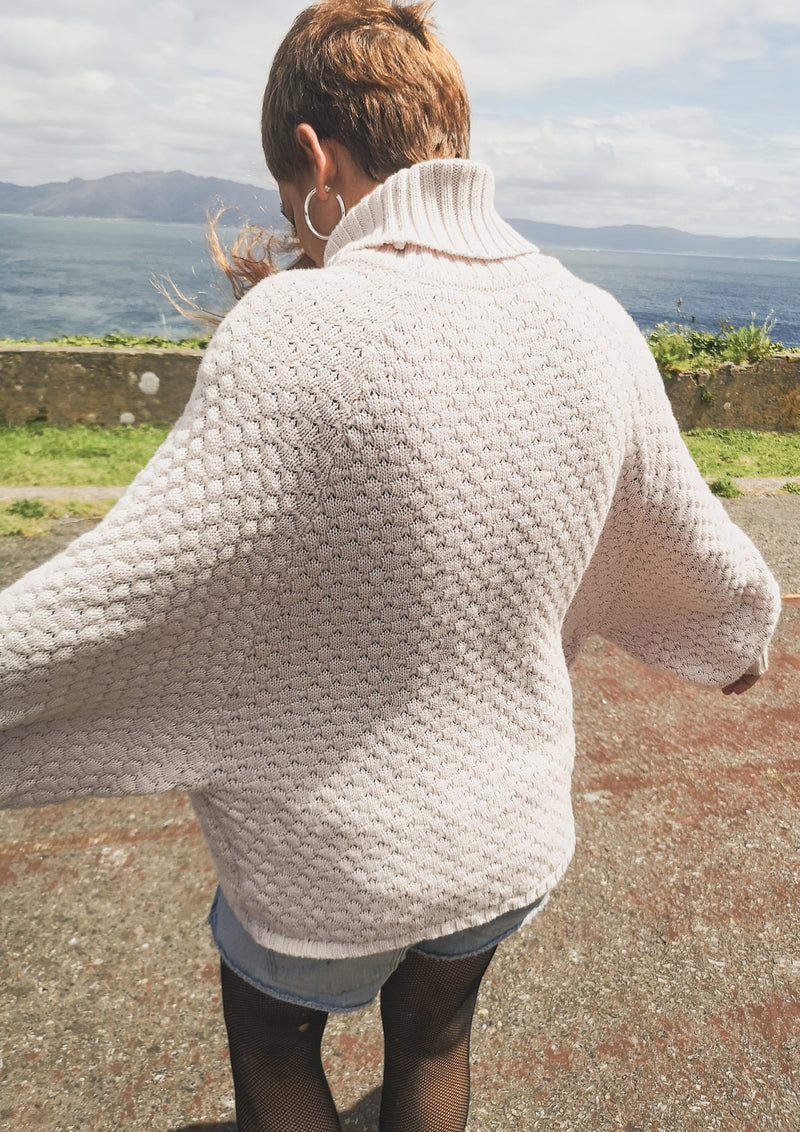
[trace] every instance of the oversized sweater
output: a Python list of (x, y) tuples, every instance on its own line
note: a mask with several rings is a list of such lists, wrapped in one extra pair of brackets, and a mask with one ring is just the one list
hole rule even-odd
[(643, 336), (616, 302), (531, 246), (495, 213), (490, 171), (467, 161), (433, 161), (400, 172), (361, 201), (332, 233), (323, 270), (279, 275), (256, 286), (225, 319), (205, 353), (191, 400), (169, 437), (102, 523), (0, 595), (0, 800), (6, 805), (39, 805), (79, 796), (189, 791), (228, 901), (256, 940), (284, 952), (325, 958), (370, 953), (471, 926), (539, 897), (561, 877), (574, 850), (570, 787), (574, 748), (568, 664), (589, 632), (599, 632), (647, 662), (707, 685), (725, 685), (746, 671), (768, 642), (780, 608), (776, 587), (760, 555), (707, 490), (682, 442)]

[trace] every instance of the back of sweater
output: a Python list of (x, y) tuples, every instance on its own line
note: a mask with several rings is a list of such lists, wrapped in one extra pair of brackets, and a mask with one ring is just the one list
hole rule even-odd
[(359, 205), (336, 231), (323, 272), (280, 277), (256, 287), (226, 320), (208, 350), (191, 403), (163, 448), (101, 527), (6, 594), (12, 645), (6, 686), (17, 702), (1, 751), (17, 805), (73, 794), (184, 788), (191, 792), (228, 901), (257, 940), (285, 952), (325, 957), (373, 952), (477, 924), (544, 894), (565, 870), (574, 846), (569, 787), (573, 756), (570, 691), (562, 635), (571, 656), (589, 631), (600, 631), (649, 661), (713, 685), (738, 677), (765, 646), (777, 613), (774, 584), (757, 552), (708, 493), (680, 440), (657, 373), (642, 338), (613, 300), (578, 281), (506, 228), (489, 205), (486, 171), (464, 162), (432, 162), (398, 174)]

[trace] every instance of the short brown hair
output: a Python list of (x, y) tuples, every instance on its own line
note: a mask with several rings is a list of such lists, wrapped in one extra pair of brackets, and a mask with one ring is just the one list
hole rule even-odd
[(388, 0), (322, 0), (301, 12), (280, 46), (272, 65), (262, 105), (262, 143), (268, 167), (277, 181), (296, 181), (309, 167), (294, 131), (303, 121), (312, 126), (320, 138), (343, 143), (361, 170), (378, 182), (402, 168), (436, 157), (466, 158), (469, 150), (469, 104), (458, 63), (433, 35), (429, 1), (405, 4)]

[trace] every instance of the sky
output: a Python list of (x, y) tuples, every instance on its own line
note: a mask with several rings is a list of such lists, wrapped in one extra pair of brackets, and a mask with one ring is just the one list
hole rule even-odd
[[(631, 223), (674, 227), (701, 234), (800, 237), (800, 0), (475, 0), (438, 0), (433, 11), (441, 38), (462, 66), (472, 105), (472, 157), (493, 167), (502, 215), (588, 227)], [(269, 0), (4, 0), (0, 14), (0, 180), (29, 185), (130, 171), (177, 170), (267, 186), (271, 183), (261, 158), (258, 121), (261, 96), (273, 53), (303, 2)]]

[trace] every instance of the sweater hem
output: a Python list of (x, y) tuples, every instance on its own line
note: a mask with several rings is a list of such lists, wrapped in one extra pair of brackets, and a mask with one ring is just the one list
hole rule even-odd
[(573, 837), (566, 853), (557, 866), (533, 888), (508, 898), (501, 903), (471, 914), (405, 931), (395, 936), (374, 938), (364, 942), (301, 940), (265, 929), (235, 906), (233, 899), (227, 898), (238, 920), (258, 944), (282, 954), (313, 959), (334, 959), (355, 958), (403, 948), (410, 948), (419, 943), (476, 927), (510, 911), (527, 906), (549, 894), (565, 874), (574, 855), (576, 843)]

